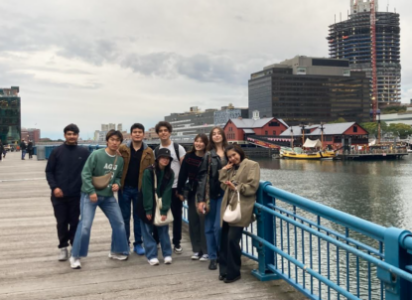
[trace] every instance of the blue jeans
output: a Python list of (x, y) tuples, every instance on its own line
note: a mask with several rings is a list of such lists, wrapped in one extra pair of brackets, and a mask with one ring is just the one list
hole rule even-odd
[(137, 204), (138, 196), (139, 192), (137, 186), (136, 188), (124, 186), (123, 190), (119, 190), (119, 204), (122, 214), (125, 225), (126, 234), (128, 242), (130, 243), (130, 228), (131, 210), (131, 206), (133, 206), (133, 218), (134, 240), (135, 238), (134, 246), (139, 245), (137, 244), (142, 244), (142, 236), (140, 223), (140, 219), (137, 213)]
[(119, 206), (116, 200), (113, 196), (109, 197), (98, 196), (98, 202), (91, 202), (88, 195), (84, 193), (81, 193), (80, 208), (81, 218), (77, 228), (72, 250), (72, 256), (76, 258), (87, 257), (90, 240), (90, 233), (97, 206), (99, 206), (109, 220), (112, 230), (112, 235), (111, 252), (129, 255), (129, 247), (127, 241), (124, 223)]
[(205, 231), (207, 247), (209, 259), (217, 259), (218, 251), (219, 253), (220, 241), (221, 230), (220, 223), (220, 215), (222, 199), (224, 197), (221, 197), (217, 199), (210, 199), (210, 210), (205, 217)]
[(143, 223), (145, 222), (141, 221), (141, 230), (143, 238), (145, 249), (145, 254), (148, 259), (157, 258), (158, 255), (157, 244), (152, 234), (153, 230), (157, 230), (158, 235), (161, 246), (163, 257), (172, 256), (172, 249), (169, 234), (169, 225), (163, 226), (155, 226), (151, 224)]
[(27, 150), (22, 150), (22, 151), (21, 155), (22, 153), (21, 159), (25, 159), (26, 151)]

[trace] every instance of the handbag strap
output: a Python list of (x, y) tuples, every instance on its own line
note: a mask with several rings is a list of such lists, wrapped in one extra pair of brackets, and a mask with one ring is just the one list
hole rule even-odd
[(157, 204), (160, 210), (162, 207), (162, 202), (159, 198), (157, 194), (157, 178), (155, 168), (153, 168), (154, 184), (154, 196)]

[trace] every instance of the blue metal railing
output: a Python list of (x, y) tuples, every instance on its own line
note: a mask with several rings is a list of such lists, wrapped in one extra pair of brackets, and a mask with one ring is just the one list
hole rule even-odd
[[(271, 186), (270, 182), (261, 182), (255, 206), (256, 221), (245, 229), (241, 244), (244, 255), (258, 262), (258, 268), (252, 272), (258, 279), (264, 281), (278, 279), (283, 279), (311, 299), (372, 299), (401, 300), (412, 299), (412, 234), (408, 231), (396, 228), (387, 228)], [(187, 222), (187, 205), (184, 204), (184, 221)]]

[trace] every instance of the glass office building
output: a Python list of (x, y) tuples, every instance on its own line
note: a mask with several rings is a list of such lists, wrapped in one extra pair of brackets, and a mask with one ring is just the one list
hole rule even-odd
[(19, 142), (21, 138), (20, 136), (21, 132), (21, 99), (19, 96), (19, 87), (13, 87), (9, 88), (0, 88), (0, 138), (3, 144), (14, 144)]
[(283, 119), (287, 124), (292, 125), (326, 122), (331, 122), (343, 117), (347, 121), (364, 122), (369, 121), (369, 112), (371, 101), (369, 93), (369, 81), (364, 72), (357, 72), (351, 71), (347, 60), (327, 59), (298, 56), (292, 59), (284, 61), (278, 64), (265, 67), (263, 71), (253, 73), (249, 81), (249, 118), (253, 117), (253, 111), (259, 111), (260, 117), (274, 117)]

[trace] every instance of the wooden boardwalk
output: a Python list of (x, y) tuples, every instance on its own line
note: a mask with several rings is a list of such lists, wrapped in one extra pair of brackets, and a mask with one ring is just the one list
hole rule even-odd
[(283, 281), (260, 282), (249, 273), (257, 265), (252, 261), (245, 258), (242, 268), (242, 280), (231, 284), (226, 284), (218, 280), (218, 271), (207, 270), (208, 263), (190, 260), (191, 251), (187, 233), (183, 235), (183, 255), (173, 255), (173, 264), (168, 266), (163, 264), (153, 267), (148, 264), (145, 258), (132, 253), (128, 261), (114, 261), (107, 258), (110, 247), (111, 229), (105, 216), (98, 209), (92, 230), (89, 257), (82, 259), (82, 270), (72, 270), (67, 262), (57, 262), (57, 240), (56, 225), (49, 196), (50, 192), (44, 173), (46, 161), (28, 160), (22, 161), (19, 153), (8, 153), (6, 158), (0, 164), (0, 299), (157, 299), (279, 299), (292, 300), (306, 299), (303, 295), (297, 292)]

